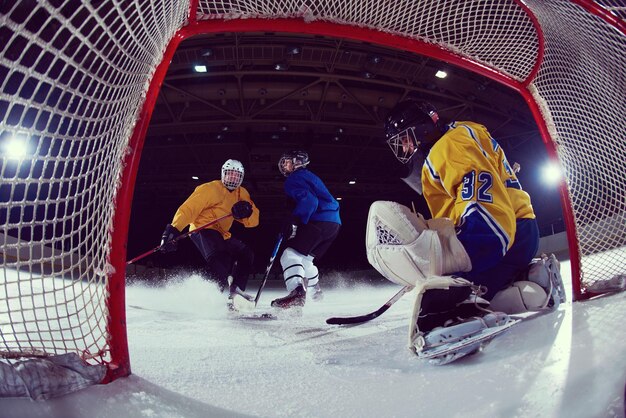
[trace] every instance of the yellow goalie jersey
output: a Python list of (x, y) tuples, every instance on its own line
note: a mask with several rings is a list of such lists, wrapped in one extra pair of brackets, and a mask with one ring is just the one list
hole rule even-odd
[(447, 132), (437, 141), (428, 154), (422, 169), (422, 181), (423, 193), (433, 218), (446, 217), (452, 219), (456, 226), (458, 237), (465, 246), (485, 246), (493, 249), (494, 258), (501, 258), (513, 243), (516, 230), (516, 219), (535, 218), (529, 195), (522, 188), (503, 151), (484, 126), (471, 122), (455, 122), (450, 124)]
[[(247, 190), (241, 186), (230, 192), (219, 179), (198, 186), (191, 195), (179, 208), (175, 214), (172, 223), (175, 228), (181, 231), (189, 224), (191, 231), (206, 224), (218, 218), (231, 213), (231, 208), (237, 201), (244, 200), (248, 201), (252, 206), (253, 211), (251, 216), (245, 219), (237, 220), (246, 227), (256, 227), (259, 223), (259, 211), (252, 200)], [(210, 229), (214, 229), (221, 233), (224, 239), (228, 239), (232, 236), (229, 231), (233, 222), (233, 217), (229, 217), (209, 227)]]

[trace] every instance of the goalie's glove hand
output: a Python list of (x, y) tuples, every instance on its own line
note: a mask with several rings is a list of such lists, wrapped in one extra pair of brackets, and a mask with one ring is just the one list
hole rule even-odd
[(166, 253), (173, 252), (177, 250), (177, 244), (174, 240), (182, 234), (176, 228), (170, 224), (167, 224), (162, 235), (161, 245), (160, 252)]
[(243, 200), (237, 202), (232, 206), (231, 211), (233, 218), (238, 219), (238, 220), (248, 218), (253, 212), (251, 203), (247, 201)]
[(282, 231), (282, 236), (284, 241), (294, 238), (296, 235), (298, 227), (298, 219), (294, 217), (293, 217), (287, 221), (283, 226)]

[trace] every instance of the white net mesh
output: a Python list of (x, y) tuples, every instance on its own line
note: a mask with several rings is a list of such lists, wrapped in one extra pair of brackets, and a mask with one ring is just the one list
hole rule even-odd
[(112, 273), (108, 263), (115, 197), (122, 168), (122, 160), (153, 71), (162, 58), (165, 47), (186, 17), (189, 5), (182, 2), (137, 0), (120, 2), (53, 1), (49, 2), (3, 2), (1, 7), (0, 50), (0, 133), (2, 160), (0, 170), (0, 240), (2, 267), (0, 283), (0, 353), (76, 353), (95, 362), (106, 362), (108, 358), (107, 278)]
[[(153, 73), (175, 31), (185, 23), (189, 1), (155, 0), (97, 1), (57, 0), (46, 2), (3, 2), (0, 6), (0, 138), (3, 156), (0, 171), (0, 240), (2, 263), (0, 290), (0, 353), (75, 352), (107, 361), (107, 281), (112, 271), (108, 265), (114, 204), (126, 149)], [(626, 167), (625, 126), (626, 46), (624, 33), (579, 5), (562, 0), (525, 2), (536, 18), (531, 17), (520, 1), (364, 0), (249, 0), (199, 1), (198, 19), (270, 18), (295, 17), (363, 27), (435, 44), (525, 83), (529, 81), (558, 145), (559, 158), (565, 167), (582, 256), (607, 250), (604, 257), (583, 258), (583, 277), (586, 284), (626, 271)], [(620, 1), (601, 1), (618, 18), (625, 15)], [(539, 31), (545, 39), (545, 57), (535, 79), (530, 80), (541, 55)]]

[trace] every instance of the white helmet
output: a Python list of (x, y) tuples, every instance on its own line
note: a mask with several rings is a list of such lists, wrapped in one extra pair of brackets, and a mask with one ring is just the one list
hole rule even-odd
[(233, 159), (228, 159), (223, 165), (221, 171), (221, 180), (225, 187), (231, 191), (235, 189), (241, 185), (243, 181), (244, 175), (244, 168), (241, 162)]

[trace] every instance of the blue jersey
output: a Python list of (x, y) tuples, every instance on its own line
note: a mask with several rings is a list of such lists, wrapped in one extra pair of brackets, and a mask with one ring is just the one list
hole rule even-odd
[(319, 177), (304, 167), (295, 171), (287, 177), (284, 186), (285, 193), (294, 200), (296, 204), (293, 214), (298, 217), (303, 224), (307, 224), (310, 220), (330, 222), (341, 224), (338, 201), (333, 197)]

